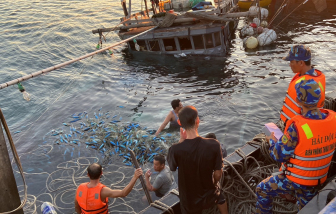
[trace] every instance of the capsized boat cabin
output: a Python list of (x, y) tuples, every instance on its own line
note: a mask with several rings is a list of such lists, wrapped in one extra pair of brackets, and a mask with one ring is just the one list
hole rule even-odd
[(122, 4), (125, 16), (121, 18), (122, 26), (114, 28), (109, 28), (94, 30), (93, 33), (99, 33), (101, 37), (103, 32), (118, 30), (119, 37), (123, 40), (136, 36), (136, 38), (128, 41), (128, 47), (131, 52), (140, 52), (160, 54), (167, 54), (206, 55), (225, 55), (228, 51), (229, 46), (232, 34), (236, 29), (240, 17), (252, 16), (257, 16), (257, 13), (249, 12), (237, 12), (239, 8), (237, 4), (239, 0), (224, 0), (218, 2), (215, 8), (204, 10), (177, 12), (171, 11), (166, 13), (161, 6), (158, 11), (154, 3), (152, 1), (152, 7), (149, 11), (146, 5), (146, 11), (133, 14), (126, 8), (126, 4)]

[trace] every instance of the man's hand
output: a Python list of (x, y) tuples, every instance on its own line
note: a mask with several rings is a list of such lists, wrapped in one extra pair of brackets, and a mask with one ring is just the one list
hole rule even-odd
[(180, 129), (180, 138), (179, 143), (183, 142), (187, 137), (186, 129), (185, 131), (181, 126)]
[(139, 168), (135, 170), (134, 175), (135, 178), (139, 178), (143, 173), (142, 169), (140, 168)]
[(268, 142), (270, 142), (270, 138), (271, 139), (275, 142), (279, 141), (275, 138), (274, 133), (273, 131), (271, 134), (271, 136), (267, 136), (266, 138)]
[(145, 176), (148, 180), (151, 175), (152, 174), (150, 170), (148, 170), (145, 174)]

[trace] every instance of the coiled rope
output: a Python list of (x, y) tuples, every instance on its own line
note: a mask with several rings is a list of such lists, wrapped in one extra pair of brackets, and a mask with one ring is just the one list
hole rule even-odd
[(152, 206), (162, 210), (162, 211), (167, 212), (170, 214), (174, 214), (174, 212), (172, 208), (164, 203), (158, 200), (155, 200), (154, 202), (149, 205)]
[[(260, 149), (259, 159), (252, 156), (247, 156), (240, 148), (234, 152), (244, 159), (240, 162), (232, 163), (228, 161), (224, 160), (226, 166), (221, 181), (222, 188), (225, 194), (228, 205), (228, 210), (230, 214), (239, 214), (255, 212), (255, 206), (257, 199), (255, 192), (256, 186), (263, 180), (271, 175), (274, 171), (278, 170), (278, 163), (271, 158), (269, 154), (269, 145), (264, 134), (259, 134), (254, 137), (252, 141), (246, 143), (254, 147), (258, 146)], [(279, 197), (275, 197), (273, 203), (273, 213), (277, 213), (292, 214), (297, 213), (297, 209), (296, 204), (290, 203)], [(217, 214), (218, 212), (212, 212)]]

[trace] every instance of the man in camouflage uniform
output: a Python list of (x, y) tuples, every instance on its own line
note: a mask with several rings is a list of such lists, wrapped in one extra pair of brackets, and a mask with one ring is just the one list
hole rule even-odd
[[(288, 193), (296, 196), (298, 208), (301, 209), (317, 194), (317, 189), (313, 186), (306, 186), (298, 184), (288, 179), (284, 173), (278, 173), (278, 175), (272, 175), (259, 183), (256, 189), (257, 200), (256, 207), (256, 213), (263, 214), (272, 213), (272, 199), (279, 194), (286, 194)], [(310, 119), (317, 120), (325, 119), (328, 114), (323, 113), (317, 108), (317, 104), (321, 96), (321, 91), (319, 85), (312, 78), (307, 80), (302, 80), (295, 85), (298, 103), (302, 106), (302, 116)], [(268, 138), (270, 145), (269, 152), (270, 150), (270, 156), (275, 160), (279, 162), (286, 163), (291, 158), (298, 143), (298, 132), (294, 122), (285, 130), (285, 134), (278, 140), (274, 137), (274, 133)]]

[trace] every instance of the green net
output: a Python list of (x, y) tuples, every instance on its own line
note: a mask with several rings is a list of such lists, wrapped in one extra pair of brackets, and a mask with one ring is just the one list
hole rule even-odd
[(204, 0), (189, 0), (189, 2), (191, 6), (192, 7), (193, 7), (197, 4), (203, 1)]

